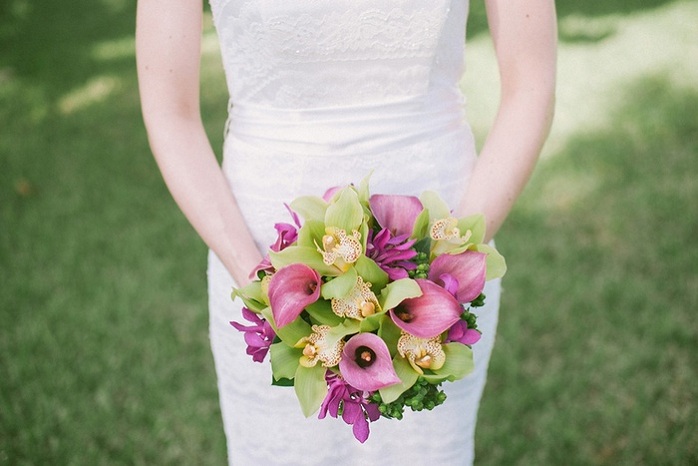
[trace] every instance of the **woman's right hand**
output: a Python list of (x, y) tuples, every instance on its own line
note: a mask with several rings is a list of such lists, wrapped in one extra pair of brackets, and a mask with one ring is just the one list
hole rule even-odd
[(175, 200), (192, 225), (205, 242), (217, 255), (240, 286), (249, 282), (248, 274), (263, 259), (237, 206), (227, 181), (222, 172), (205, 132), (199, 109), (199, 73), (203, 7), (200, 0), (138, 0), (136, 38), (137, 67), (143, 116), (151, 148), (167, 185)]

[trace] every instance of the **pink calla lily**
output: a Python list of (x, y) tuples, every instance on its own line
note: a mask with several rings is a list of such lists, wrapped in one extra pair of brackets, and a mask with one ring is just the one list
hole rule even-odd
[(332, 199), (335, 194), (342, 189), (343, 189), (343, 186), (335, 186), (326, 190), (322, 197), (324, 201), (329, 203)]
[(462, 303), (470, 302), (479, 296), (483, 289), (485, 284), (486, 268), (486, 254), (476, 251), (468, 250), (462, 253), (453, 255), (449, 254), (443, 254), (439, 256), (432, 262), (429, 272), (429, 279), (438, 284), (443, 286), (450, 291), (455, 288), (455, 296), (458, 301)]
[(282, 268), (273, 275), (269, 284), (269, 289), (268, 293), (273, 317), (278, 328), (282, 327), (294, 321), (306, 307), (319, 299), (321, 284), (320, 277), (316, 271), (304, 264), (296, 263)]
[(345, 344), (339, 366), (340, 372), (348, 384), (360, 390), (373, 391), (401, 382), (393, 367), (390, 353), (384, 341), (376, 335), (371, 333), (361, 333), (354, 336)]
[(459, 320), (463, 310), (461, 306), (454, 296), (442, 287), (431, 281), (418, 278), (417, 282), (423, 294), (419, 297), (405, 299), (395, 308), (390, 310), (389, 314), (394, 323), (405, 332), (420, 338), (427, 339), (435, 337), (448, 329)]
[(387, 195), (375, 194), (370, 197), (369, 202), (372, 213), (381, 227), (389, 229), (394, 236), (405, 235), (411, 236), (413, 231), (414, 225), (417, 218), (424, 208), (421, 202), (416, 196), (394, 195)]

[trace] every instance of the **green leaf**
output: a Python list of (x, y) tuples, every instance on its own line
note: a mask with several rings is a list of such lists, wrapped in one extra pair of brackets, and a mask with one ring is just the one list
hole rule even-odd
[(336, 201), (328, 206), (325, 216), (325, 225), (329, 227), (336, 227), (344, 230), (349, 234), (355, 230), (359, 230), (364, 218), (363, 209), (359, 201), (357, 193), (350, 187), (346, 187), (339, 192)]
[(306, 222), (311, 221), (323, 221), (325, 216), (328, 205), (322, 198), (315, 196), (303, 196), (292, 201), (290, 205), (291, 209), (300, 215)]
[(421, 194), (419, 198), (425, 209), (427, 209), (432, 220), (448, 218), (452, 216), (451, 211), (449, 207), (435, 191), (426, 191)]
[(489, 280), (501, 277), (505, 275), (507, 268), (505, 258), (494, 248), (486, 244), (477, 244), (476, 250), (487, 254), (486, 261), (486, 280)]
[(395, 357), (397, 353), (397, 344), (402, 332), (400, 328), (395, 324), (389, 316), (385, 316), (381, 323), (380, 327), (378, 331), (378, 336), (384, 340), (390, 352), (392, 357)]
[(383, 319), (385, 319), (385, 311), (380, 313), (374, 314), (360, 321), (360, 332), (365, 333), (370, 333), (378, 330), (381, 326)]
[(430, 253), (432, 240), (431, 239), (431, 238), (427, 236), (417, 241), (414, 245), (414, 249), (418, 252), (420, 252), (428, 255)]
[(324, 283), (321, 288), (321, 295), (324, 299), (343, 298), (347, 296), (354, 288), (357, 282), (357, 271), (353, 268), (351, 268), (343, 274)]
[(323, 299), (320, 299), (305, 308), (314, 324), (323, 325), (335, 326), (339, 325), (343, 322), (343, 318), (336, 315), (331, 308), (331, 302)]
[(383, 290), (379, 299), (382, 309), (387, 310), (393, 309), (405, 299), (418, 297), (422, 295), (421, 289), (416, 281), (408, 278), (400, 279), (388, 284)]
[(317, 249), (317, 246), (322, 244), (322, 239), (325, 234), (325, 226), (322, 221), (314, 220), (309, 220), (299, 229), (298, 236), (297, 245), (303, 247)]
[(406, 359), (396, 355), (392, 360), (395, 371), (398, 377), (401, 379), (402, 383), (393, 385), (379, 390), (382, 399), (384, 403), (390, 403), (396, 400), (404, 392), (414, 385), (420, 375), (414, 370)]
[(328, 391), (327, 383), (325, 379), (326, 368), (319, 364), (309, 368), (299, 365), (294, 377), (294, 389), (304, 415), (308, 418), (319, 409)]
[(299, 360), (302, 355), (302, 349), (290, 347), (285, 342), (279, 342), (271, 345), (270, 350), (270, 354), (273, 378), (277, 381), (283, 379), (292, 379), (295, 375), (297, 369), (299, 365)]
[(277, 270), (291, 264), (300, 263), (307, 265), (322, 275), (329, 276), (335, 276), (340, 274), (341, 272), (338, 268), (332, 265), (326, 265), (323, 261), (322, 255), (313, 247), (291, 246), (279, 252), (270, 251), (269, 253), (272, 264)]
[(346, 336), (358, 333), (360, 329), (360, 322), (356, 320), (350, 319), (345, 319), (342, 324), (331, 328), (327, 333), (326, 341), (328, 346), (332, 346), (342, 339)]
[(380, 268), (376, 262), (362, 254), (356, 262), (354, 266), (357, 272), (364, 280), (364, 281), (372, 284), (372, 290), (376, 295), (385, 287), (389, 280), (388, 274)]
[(458, 225), (461, 235), (465, 235), (468, 230), (470, 230), (472, 234), (468, 241), (472, 243), (481, 243), (484, 241), (486, 226), (485, 217), (481, 213), (458, 219)]
[(436, 384), (449, 380), (449, 377), (445, 375), (436, 374), (430, 371), (426, 370), (422, 376), (427, 381), (432, 384)]
[[(471, 348), (458, 342), (454, 342), (443, 345), (443, 349), (446, 354), (446, 359), (444, 365), (439, 369), (432, 372), (439, 377), (445, 377), (445, 380), (453, 381), (461, 379), (472, 372), (474, 368), (473, 353)], [(431, 379), (427, 377), (427, 380), (433, 383)]]
[(271, 325), (277, 336), (288, 346), (295, 346), (300, 339), (309, 335), (312, 333), (311, 326), (301, 318), (299, 317), (290, 323), (279, 329), (276, 326), (273, 319), (273, 315), (270, 307), (263, 309), (262, 314)]
[(277, 380), (272, 377), (272, 385), (275, 386), (290, 387), (294, 386), (294, 382), (293, 379), (283, 378)]

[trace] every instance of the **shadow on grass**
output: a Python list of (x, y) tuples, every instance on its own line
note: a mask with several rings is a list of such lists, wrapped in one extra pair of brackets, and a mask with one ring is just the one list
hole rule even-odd
[[(0, 320), (7, 323), (0, 329), (0, 464), (219, 464), (226, 458), (213, 366), (208, 345), (205, 272), (205, 248), (172, 201), (150, 153), (140, 115), (133, 48), (134, 9), (132, 0), (73, 1), (67, 8), (65, 2), (12, 0), (0, 4), (0, 249)], [(202, 107), (217, 118), (215, 136), (220, 145), (223, 114), (209, 111), (212, 103), (225, 112), (225, 82), (208, 79), (210, 89), (203, 89)]]
[(505, 285), (502, 322), (479, 428), (480, 464), (694, 464), (698, 459), (698, 446), (690, 440), (697, 430), (698, 331), (694, 316), (698, 303), (698, 279), (694, 266), (698, 262), (696, 202), (698, 192), (698, 90), (676, 88), (660, 76), (634, 82), (622, 93), (627, 99), (613, 115), (612, 126), (603, 131), (576, 136), (558, 156), (543, 163), (500, 236), (500, 246), (511, 266)]
[(133, 68), (133, 56), (127, 53), (121, 60), (117, 57), (107, 63), (95, 58), (94, 47), (101, 42), (133, 37), (135, 18), (133, 2), (126, 0), (96, 1), (84, 0), (73, 0), (68, 7), (65, 2), (46, 0), (27, 1), (21, 0), (8, 0), (0, 4), (0, 66), (13, 76), (41, 84), (48, 92), (48, 97), (56, 97), (95, 74), (102, 74), (106, 71), (124, 71), (128, 68)]

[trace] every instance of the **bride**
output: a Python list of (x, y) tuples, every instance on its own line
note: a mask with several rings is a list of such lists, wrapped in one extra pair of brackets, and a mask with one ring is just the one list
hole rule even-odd
[(472, 464), (475, 421), (497, 323), (500, 283), (487, 284), (487, 305), (479, 310), (478, 324), (484, 335), (474, 348), (476, 369), (471, 375), (444, 388), (449, 398), (444, 407), (410, 416), (399, 422), (385, 419), (372, 423), (371, 439), (360, 445), (342, 423), (303, 418), (292, 390), (270, 386), (270, 368), (252, 363), (245, 354), (244, 339), (228, 323), (240, 319), (241, 304), (230, 300), (231, 287), (248, 284), (250, 271), (261, 261), (263, 252), (275, 239), (273, 223), (288, 220), (283, 204), (301, 195), (321, 195), (327, 188), (360, 181), (370, 171), (372, 191), (382, 193), (417, 194), (427, 189), (435, 190), (461, 215), (485, 213), (489, 240), (495, 235), (529, 177), (550, 127), (555, 89), (556, 27), (554, 0), (485, 0), (501, 78), (501, 100), (496, 119), (478, 157), (465, 115), (464, 102), (458, 84), (464, 69), (465, 30), (469, 0), (209, 0), (218, 34), (231, 102), (222, 167), (218, 164), (203, 127), (199, 109), (199, 77), (202, 0), (139, 0), (137, 16), (137, 62), (143, 113), (152, 150), (173, 197), (209, 248), (210, 331), (230, 463), (243, 465), (386, 464)]

